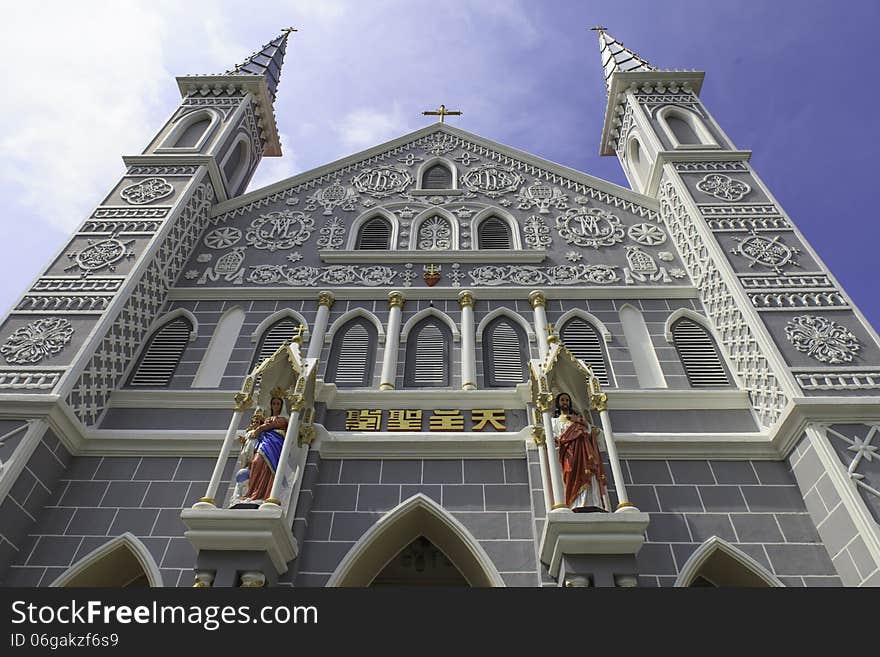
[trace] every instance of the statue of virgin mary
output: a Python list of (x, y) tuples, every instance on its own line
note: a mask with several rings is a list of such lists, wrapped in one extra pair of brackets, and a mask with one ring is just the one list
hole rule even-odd
[(236, 482), (231, 508), (254, 508), (270, 497), (288, 424), (288, 419), (282, 398), (273, 395), (270, 402), (270, 417), (264, 419), (260, 411), (255, 412), (253, 420), (242, 440), (243, 444), (239, 459), (240, 470), (236, 474)]

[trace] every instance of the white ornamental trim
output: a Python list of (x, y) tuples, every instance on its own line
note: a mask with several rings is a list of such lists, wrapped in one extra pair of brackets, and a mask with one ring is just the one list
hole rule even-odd
[(59, 317), (49, 317), (35, 320), (15, 330), (7, 339), (0, 349), (0, 351), (8, 363), (19, 364), (35, 364), (40, 362), (44, 359), (58, 353), (70, 342), (74, 330), (69, 320)]

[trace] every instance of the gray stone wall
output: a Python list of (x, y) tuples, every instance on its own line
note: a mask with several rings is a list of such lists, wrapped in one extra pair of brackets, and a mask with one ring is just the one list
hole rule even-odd
[(526, 459), (452, 460), (368, 460), (360, 459), (322, 460), (314, 453), (310, 458), (296, 514), (295, 535), (302, 536), (300, 554), (294, 569), (281, 576), (278, 583), (299, 586), (323, 586), (355, 543), (382, 515), (413, 495), (421, 493), (442, 505), (471, 532), (491, 559), (508, 586), (537, 586), (538, 580), (534, 539), (532, 528), (533, 513)]
[(629, 460), (624, 464), (630, 498), (639, 509), (650, 513), (650, 523), (646, 531), (646, 542), (637, 555), (640, 586), (670, 586), (694, 550), (713, 534), (730, 543), (762, 564), (788, 586), (839, 586), (841, 582), (811, 518), (788, 464), (784, 461), (720, 461), (716, 460), (664, 461)]
[[(35, 523), (41, 519), (44, 507), (57, 487), (61, 476), (71, 459), (71, 455), (51, 431), (47, 431), (40, 441), (23, 469), (20, 473), (0, 506), (0, 582), (9, 586), (8, 568), (10, 564), (21, 560), (33, 546), (32, 532)], [(18, 440), (8, 441), (16, 446), (23, 435), (19, 433)], [(9, 423), (3, 422), (4, 427)]]
[[(32, 515), (36, 520), (14, 558), (3, 583), (7, 586), (47, 586), (69, 567), (94, 549), (124, 532), (131, 532), (143, 542), (160, 568), (164, 586), (191, 586), (196, 554), (189, 541), (183, 537), (184, 527), (179, 517), (182, 508), (190, 506), (204, 494), (215, 460), (210, 458), (144, 457), (97, 457), (82, 456), (73, 458), (58, 478), (50, 493), (38, 492), (44, 501)], [(231, 461), (220, 490), (226, 490), (233, 461)], [(13, 516), (2, 509), (4, 524)]]
[(801, 491), (809, 514), (827, 548), (836, 569), (845, 585), (850, 586), (868, 585), (880, 587), (880, 572), (865, 545), (827, 472), (820, 461), (815, 448), (808, 437), (804, 437), (789, 456), (788, 460)]

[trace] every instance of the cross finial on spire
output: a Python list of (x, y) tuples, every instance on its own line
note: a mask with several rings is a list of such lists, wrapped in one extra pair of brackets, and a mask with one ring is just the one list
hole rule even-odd
[(603, 26), (595, 26), (591, 28), (589, 28), (589, 30), (603, 32), (607, 30), (607, 28)]
[(298, 32), (298, 29), (293, 27), (282, 28), (281, 32), (285, 37), (289, 36), (291, 32)]
[(437, 110), (427, 111), (422, 112), (423, 115), (436, 115), (440, 116), (440, 122), (444, 123), (445, 116), (455, 116), (463, 114), (461, 111), (447, 110), (444, 104), (441, 104)]

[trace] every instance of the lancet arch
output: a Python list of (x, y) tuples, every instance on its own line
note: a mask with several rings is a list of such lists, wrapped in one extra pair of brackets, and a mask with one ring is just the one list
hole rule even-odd
[(503, 587), (504, 583), (494, 564), (470, 532), (444, 508), (420, 492), (406, 500), (380, 518), (358, 541), (345, 556), (328, 582), (328, 587), (361, 587), (370, 585), (383, 569), (405, 548), (420, 537), (424, 537), (440, 550), (455, 566), (470, 586), (493, 587)]
[(154, 559), (144, 544), (129, 531), (96, 548), (67, 569), (50, 586), (57, 587), (163, 587), (161, 573)]
[(717, 536), (712, 536), (699, 546), (685, 563), (675, 582), (675, 587), (704, 586), (729, 587), (784, 587), (783, 583), (756, 560)]

